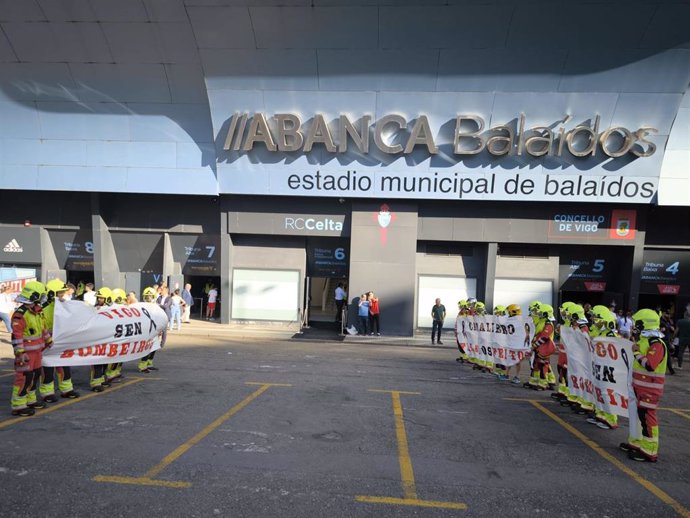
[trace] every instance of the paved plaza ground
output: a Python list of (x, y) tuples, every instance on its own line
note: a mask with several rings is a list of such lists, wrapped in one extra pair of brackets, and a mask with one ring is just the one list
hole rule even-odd
[(126, 380), (100, 394), (89, 393), (87, 368), (76, 369), (75, 380), (84, 397), (62, 401), (30, 418), (11, 418), (9, 408), (12, 378), (8, 334), (0, 345), (0, 393), (5, 395), (6, 410), (0, 418), (0, 468), (1, 516), (164, 516), (303, 517), (426, 516), (567, 517), (690, 516), (690, 445), (690, 371), (669, 377), (660, 415), (661, 439), (660, 462), (654, 465), (631, 462), (616, 446), (627, 437), (627, 421), (616, 431), (602, 431), (540, 393), (500, 382), (454, 362), (455, 350), (377, 340), (320, 341), (290, 339), (279, 334), (237, 338), (239, 333), (213, 336), (188, 331), (172, 335), (167, 346), (156, 357), (157, 372), (141, 376), (131, 364), (125, 367)]

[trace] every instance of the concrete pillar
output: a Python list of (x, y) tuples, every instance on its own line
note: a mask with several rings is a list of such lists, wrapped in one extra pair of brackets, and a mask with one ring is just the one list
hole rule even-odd
[(41, 282), (46, 282), (53, 279), (59, 279), (65, 282), (66, 280), (66, 270), (60, 268), (48, 231), (44, 228), (40, 228), (41, 262)]
[(231, 298), (233, 245), (228, 226), (228, 215), (226, 210), (220, 210), (220, 278), (219, 295), (221, 299), (220, 306), (220, 320), (222, 324), (226, 324), (230, 323), (231, 309)]
[(100, 286), (116, 287), (124, 285), (124, 279), (120, 272), (116, 254), (109, 229), (100, 214), (100, 207), (99, 198), (97, 193), (93, 193), (91, 197), (91, 218), (94, 248), (94, 282), (97, 290)]
[(633, 249), (632, 265), (630, 283), (629, 281), (630, 290), (628, 302), (628, 308), (632, 309), (633, 311), (638, 308), (639, 300), (641, 276), (644, 265), (644, 258), (643, 260), (644, 250), (645, 232), (638, 229), (635, 243)]
[(349, 324), (357, 323), (357, 309), (356, 300), (362, 292), (374, 291), (380, 299), (381, 309), (381, 331), (388, 335), (412, 336), (414, 328), (414, 314), (416, 286), (416, 260), (418, 209), (418, 204), (402, 201), (392, 201), (386, 205), (379, 200), (353, 202), (348, 299), (350, 303), (349, 314)]
[(498, 250), (498, 243), (487, 243), (485, 267), (484, 289), (483, 300), (486, 306), (487, 314), (493, 311), (494, 302), (493, 298), (496, 272), (496, 261)]

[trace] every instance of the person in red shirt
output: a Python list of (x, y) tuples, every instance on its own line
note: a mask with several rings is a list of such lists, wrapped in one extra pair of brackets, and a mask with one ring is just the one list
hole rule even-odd
[(372, 291), (367, 293), (367, 297), (369, 301), (369, 311), (371, 330), (370, 335), (375, 335), (380, 336), (380, 315), (379, 300)]

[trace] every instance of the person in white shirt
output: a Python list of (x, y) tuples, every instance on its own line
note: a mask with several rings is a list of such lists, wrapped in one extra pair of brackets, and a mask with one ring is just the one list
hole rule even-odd
[(347, 294), (344, 288), (343, 282), (338, 284), (335, 290), (335, 295), (336, 311), (335, 322), (340, 323), (342, 320), (342, 312), (344, 304), (346, 300)]
[(207, 320), (214, 320), (214, 314), (218, 293), (216, 286), (212, 284), (210, 289), (208, 293), (208, 298), (206, 312), (206, 316)]
[(87, 303), (92, 306), (96, 306), (97, 299), (96, 294), (94, 290), (94, 285), (91, 283), (87, 283), (85, 286), (85, 290), (83, 296), (83, 301)]
[(15, 308), (15, 304), (10, 293), (6, 285), (0, 285), (0, 319), (3, 321), (8, 332), (11, 332), (11, 326), (10, 317), (13, 312)]

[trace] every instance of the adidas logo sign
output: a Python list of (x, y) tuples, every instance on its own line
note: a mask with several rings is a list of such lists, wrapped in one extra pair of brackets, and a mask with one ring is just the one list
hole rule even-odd
[(5, 245), (3, 249), (4, 252), (13, 253), (22, 253), (23, 251), (23, 247), (18, 243), (16, 239), (13, 239)]

